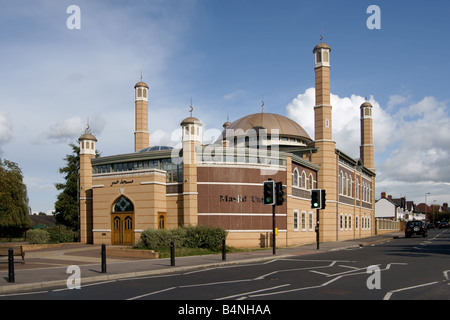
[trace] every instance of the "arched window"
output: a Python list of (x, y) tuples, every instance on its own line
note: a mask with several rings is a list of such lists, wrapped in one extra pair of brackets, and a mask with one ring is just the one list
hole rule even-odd
[(293, 174), (293, 186), (297, 186), (298, 188), (298, 172), (297, 168), (295, 168)]
[(306, 174), (303, 170), (302, 172), (301, 177), (301, 188), (306, 188)]
[(343, 175), (342, 170), (339, 174), (339, 194), (343, 194)]
[(139, 98), (142, 97), (142, 89), (140, 88), (138, 88), (138, 96)]
[(348, 176), (349, 175), (345, 174), (345, 179), (344, 184), (345, 182), (344, 189), (344, 193), (347, 197), (348, 195)]
[(357, 177), (356, 182), (355, 192), (356, 194), (356, 198), (358, 199), (360, 198), (359, 194), (360, 196), (359, 187), (360, 187), (359, 183), (359, 179)]
[(314, 182), (313, 177), (313, 176), (311, 173), (309, 176), (308, 187), (308, 189), (311, 189), (309, 190), (313, 189), (313, 180)]
[(118, 200), (114, 203), (112, 212), (134, 212), (134, 208), (133, 204), (129, 199), (124, 196), (122, 196), (117, 199)]
[(351, 198), (353, 196), (352, 191), (352, 178), (350, 174), (348, 182), (348, 194)]
[(146, 98), (147, 98), (147, 89), (143, 89), (143, 97)]
[(158, 229), (165, 229), (166, 227), (166, 213), (159, 213), (158, 222)]

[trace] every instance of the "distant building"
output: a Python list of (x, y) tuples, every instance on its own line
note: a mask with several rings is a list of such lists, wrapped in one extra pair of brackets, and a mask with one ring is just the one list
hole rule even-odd
[(413, 201), (407, 201), (405, 197), (397, 198), (393, 198), (389, 194), (386, 198), (386, 193), (382, 191), (380, 199), (376, 201), (375, 208), (375, 215), (377, 219), (389, 219), (399, 221), (422, 220), (426, 220), (426, 216), (419, 207), (415, 205)]

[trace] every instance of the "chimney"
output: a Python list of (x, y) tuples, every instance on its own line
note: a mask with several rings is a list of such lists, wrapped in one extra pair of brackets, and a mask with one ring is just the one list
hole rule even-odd
[(388, 195), (388, 199), (392, 200), (392, 195)]
[(381, 192), (381, 198), (386, 198), (386, 192)]

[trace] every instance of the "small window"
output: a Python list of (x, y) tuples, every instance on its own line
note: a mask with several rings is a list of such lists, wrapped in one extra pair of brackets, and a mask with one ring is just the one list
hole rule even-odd
[(138, 96), (139, 98), (142, 97), (142, 89), (140, 88), (138, 88)]
[(158, 224), (158, 229), (166, 229), (166, 213), (159, 213)]
[(143, 97), (146, 98), (147, 98), (147, 89), (143, 89)]
[(302, 231), (306, 231), (306, 212), (302, 212), (301, 215), (301, 227)]
[(329, 60), (329, 55), (328, 51), (324, 51), (323, 54), (323, 60), (324, 62), (328, 62)]
[(293, 216), (293, 225), (294, 231), (299, 231), (298, 216), (298, 211), (295, 210)]
[(321, 53), (319, 50), (316, 54), (316, 63), (320, 63), (321, 61)]

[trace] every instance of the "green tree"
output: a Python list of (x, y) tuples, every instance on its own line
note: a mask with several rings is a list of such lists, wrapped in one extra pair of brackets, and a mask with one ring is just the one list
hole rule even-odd
[(68, 144), (72, 149), (72, 153), (65, 156), (64, 160), (65, 162), (65, 166), (59, 169), (59, 173), (64, 175), (65, 183), (56, 183), (55, 186), (57, 190), (62, 192), (57, 196), (57, 200), (55, 203), (55, 213), (54, 211), (55, 219), (57, 224), (62, 224), (74, 230), (79, 227), (78, 214), (78, 192), (77, 187), (79, 156), (80, 151), (79, 146), (73, 143)]
[(10, 234), (18, 229), (24, 229), (31, 226), (31, 220), (29, 216), (29, 210), (27, 190), (26, 186), (23, 181), (22, 171), (17, 164), (11, 161), (0, 159), (0, 225), (1, 233), (8, 233)]
[[(78, 217), (79, 213), (78, 202), (78, 170), (80, 158), (80, 149), (78, 145), (73, 143), (68, 143), (72, 150), (72, 153), (65, 156), (64, 160), (65, 162), (65, 166), (59, 169), (59, 173), (64, 175), (65, 183), (56, 183), (55, 186), (57, 190), (62, 192), (57, 196), (57, 200), (55, 203), (55, 212), (54, 212), (56, 223), (64, 225), (73, 230), (79, 229), (79, 222)], [(100, 156), (99, 153), (96, 149), (96, 157)]]

